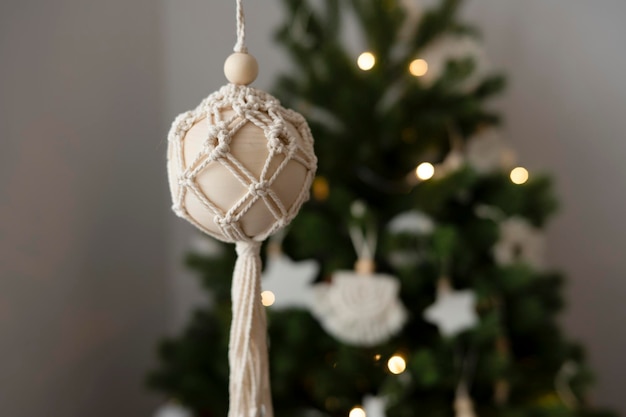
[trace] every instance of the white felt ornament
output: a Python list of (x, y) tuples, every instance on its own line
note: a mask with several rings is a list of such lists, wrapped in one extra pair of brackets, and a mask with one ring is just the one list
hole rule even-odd
[[(321, 283), (314, 286), (314, 300), (312, 312), (327, 332), (342, 342), (357, 346), (374, 346), (384, 342), (401, 330), (407, 320), (407, 313), (399, 298), (400, 285), (398, 279), (389, 275), (375, 273), (375, 265), (373, 259), (377, 240), (374, 233), (368, 233), (367, 238), (359, 228), (351, 227), (350, 232), (353, 243), (359, 256), (355, 266), (356, 271), (338, 271), (333, 274), (331, 283)], [(358, 207), (355, 203), (352, 210), (355, 217), (362, 217), (355, 212)]]
[(182, 114), (174, 121), (168, 137), (168, 172), (174, 212), (204, 232), (223, 241), (236, 244), (238, 258), (234, 269), (232, 286), (233, 314), (229, 345), (230, 383), (229, 388), (230, 396), (229, 417), (273, 417), (269, 382), (265, 310), (261, 302), (261, 268), (260, 247), (263, 240), (288, 224), (308, 197), (317, 162), (313, 150), (313, 139), (307, 123), (300, 114), (282, 107), (277, 98), (247, 85), (253, 81), (258, 71), (256, 60), (248, 54), (245, 44), (245, 28), (242, 0), (237, 0), (237, 41), (234, 54), (227, 59), (224, 69), (230, 83), (208, 97), (194, 110)]
[(473, 328), (478, 322), (478, 317), (475, 310), (476, 298), (474, 293), (470, 290), (457, 291), (452, 289), (446, 279), (442, 278), (439, 282), (436, 301), (424, 311), (424, 317), (426, 321), (436, 324), (443, 336), (452, 337), (463, 331)]
[(275, 300), (270, 308), (276, 309), (295, 308), (310, 309), (313, 301), (313, 281), (319, 270), (319, 265), (313, 260), (295, 262), (283, 253), (279, 246), (272, 248), (270, 243), (271, 250), (268, 250), (267, 265), (262, 278), (262, 289), (273, 292)]
[(508, 265), (519, 262), (525, 263), (537, 269), (542, 269), (544, 265), (545, 243), (543, 233), (538, 229), (533, 226), (526, 220), (520, 217), (512, 217), (500, 223), (500, 238), (494, 248), (494, 256), (497, 263), (501, 265)]

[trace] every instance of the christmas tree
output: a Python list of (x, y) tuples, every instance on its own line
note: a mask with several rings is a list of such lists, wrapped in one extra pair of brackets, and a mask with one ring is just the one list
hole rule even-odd
[[(563, 277), (544, 266), (542, 229), (556, 208), (549, 179), (515, 166), (515, 156), (499, 134), (500, 117), (490, 101), (504, 89), (504, 77), (492, 71), (482, 50), (478, 31), (458, 18), (461, 0), (444, 0), (430, 10), (417, 11), (399, 0), (283, 0), (288, 16), (276, 37), (293, 59), (294, 70), (278, 79), (274, 94), (307, 117), (315, 138), (319, 167), (309, 201), (287, 231), (266, 245), (265, 302), (268, 307), (272, 389), (276, 416), (389, 417), (442, 416), (603, 416), (612, 414), (591, 409), (585, 395), (592, 381), (581, 347), (564, 336), (556, 320), (563, 303), (561, 296)], [(235, 256), (231, 246), (210, 242), (212, 250), (189, 253), (187, 264), (198, 272), (212, 301), (210, 306), (197, 310), (181, 337), (163, 341), (159, 348), (160, 366), (147, 377), (150, 386), (181, 402), (198, 416), (226, 416), (228, 405), (227, 345), (230, 320), (230, 285)], [(367, 51), (355, 54), (347, 48), (342, 35), (348, 16), (358, 23)]]

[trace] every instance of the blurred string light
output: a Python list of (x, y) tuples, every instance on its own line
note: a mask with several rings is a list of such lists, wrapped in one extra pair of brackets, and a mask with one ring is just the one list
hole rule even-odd
[(360, 407), (357, 406), (352, 409), (349, 414), (349, 417), (366, 417), (366, 413), (364, 409)]
[(406, 370), (406, 362), (404, 358), (398, 355), (393, 355), (389, 360), (387, 364), (388, 368), (390, 372), (396, 375), (398, 375), (402, 373)]
[(275, 295), (272, 291), (266, 290), (261, 293), (262, 303), (265, 307), (267, 307), (272, 306), (275, 302)]
[(422, 59), (414, 59), (409, 65), (409, 71), (413, 76), (417, 77), (421, 77), (427, 74), (428, 70), (428, 64), (426, 60)]
[(427, 162), (422, 162), (424, 163), (419, 164), (415, 171), (416, 175), (417, 178), (421, 180), (427, 180), (433, 177), (435, 172), (435, 168), (432, 164)]
[(319, 201), (324, 201), (328, 199), (330, 192), (329, 184), (326, 178), (321, 176), (317, 176), (314, 180), (312, 187), (313, 198)]
[(360, 69), (364, 71), (368, 71), (370, 70), (375, 66), (376, 60), (375, 56), (370, 52), (364, 52), (358, 57), (357, 62), (357, 64)]
[(527, 182), (529, 178), (529, 174), (528, 170), (522, 167), (516, 167), (511, 171), (510, 176), (511, 181), (515, 184), (519, 185), (523, 184)]

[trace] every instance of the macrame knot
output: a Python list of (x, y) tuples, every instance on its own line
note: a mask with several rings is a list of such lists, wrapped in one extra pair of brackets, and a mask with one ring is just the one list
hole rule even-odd
[(236, 243), (236, 252), (238, 256), (242, 257), (246, 255), (255, 255), (259, 253), (261, 248), (262, 242), (254, 241), (241, 241)]
[(224, 121), (220, 121), (213, 124), (209, 124), (207, 134), (211, 138), (219, 138), (220, 142), (228, 138), (229, 134), (228, 127)]
[(278, 219), (277, 218), (276, 223), (279, 229), (281, 229), (287, 226), (288, 224), (288, 222), (282, 217)]
[(188, 173), (185, 173), (185, 175), (179, 178), (178, 182), (181, 187), (192, 187), (193, 185), (193, 180), (189, 175)]
[(216, 224), (222, 228), (226, 228), (232, 226), (234, 222), (234, 219), (230, 216), (222, 217), (218, 215), (217, 214), (214, 218), (215, 225)]
[(268, 139), (268, 147), (270, 151), (274, 154), (282, 154), (286, 152), (286, 150), (283, 142), (280, 138), (276, 137), (273, 137)]
[(258, 183), (254, 183), (249, 186), (249, 191), (252, 196), (257, 196), (262, 197), (267, 195), (269, 186), (268, 182), (264, 181)]
[(209, 157), (210, 160), (218, 160), (227, 157), (227, 156), (230, 152), (230, 148), (228, 144), (224, 142), (220, 142), (212, 151)]
[(276, 138), (282, 133), (285, 127), (284, 123), (281, 119), (276, 118), (272, 122), (264, 132), (266, 136), (267, 137), (271, 139)]

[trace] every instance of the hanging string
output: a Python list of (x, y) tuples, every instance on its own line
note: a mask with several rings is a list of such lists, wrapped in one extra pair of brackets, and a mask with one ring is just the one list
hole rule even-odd
[(242, 0), (237, 0), (236, 5), (237, 3), (237, 41), (234, 48), (235, 52), (243, 53), (247, 53), (247, 48), (245, 44), (245, 17), (242, 2)]
[(376, 251), (377, 243), (377, 234), (372, 225), (364, 232), (359, 226), (354, 225), (349, 227), (349, 233), (356, 253), (359, 259), (373, 260)]

